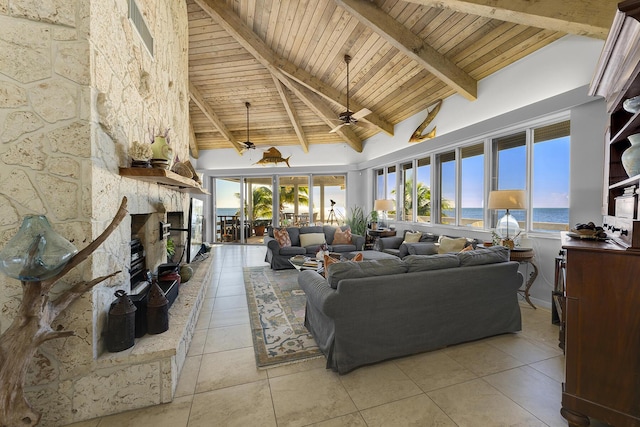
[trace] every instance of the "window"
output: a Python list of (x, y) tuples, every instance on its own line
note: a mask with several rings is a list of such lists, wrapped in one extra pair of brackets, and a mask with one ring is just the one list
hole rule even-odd
[(417, 160), (416, 179), (416, 191), (417, 221), (420, 222), (431, 222), (431, 157), (426, 157)]
[(504, 216), (505, 210), (486, 210), (485, 202), (491, 190), (524, 190), (527, 200), (527, 209), (510, 211), (523, 230), (531, 232), (550, 232), (568, 229), (569, 213), (569, 179), (570, 121), (566, 119), (558, 122), (541, 122), (515, 130), (511, 133), (487, 137), (482, 140), (469, 141), (442, 152), (436, 151), (416, 160), (409, 160), (375, 170), (375, 199), (390, 198), (395, 200), (398, 211), (397, 218), (402, 221), (413, 222), (435, 222), (446, 225), (471, 227), (485, 230), (494, 227), (498, 219)]
[(570, 121), (566, 121), (533, 129), (533, 155), (532, 192), (532, 231), (552, 231), (567, 230), (569, 223), (569, 173)]
[(456, 166), (455, 151), (439, 154), (437, 160), (439, 169), (440, 189), (440, 212), (439, 223), (456, 225), (456, 207), (455, 203), (456, 199)]
[(306, 213), (308, 219), (309, 205), (309, 176), (282, 176), (278, 178), (279, 186), (279, 224), (283, 226), (291, 226), (299, 223), (301, 215)]
[(306, 218), (303, 214), (301, 224), (307, 225), (318, 222), (341, 225), (344, 224), (346, 212), (346, 194), (345, 185), (346, 179), (344, 175), (313, 175), (313, 208), (311, 221), (309, 220), (307, 211)]
[[(494, 160), (492, 180), (492, 189), (501, 190), (515, 189), (516, 190), (526, 190), (527, 161), (526, 150), (527, 132), (523, 131), (515, 134), (505, 136), (493, 139), (492, 144), (494, 156)], [(526, 229), (526, 210), (515, 210), (510, 212), (518, 222), (521, 229)], [(498, 219), (505, 215), (506, 210), (498, 210), (491, 212), (492, 216), (491, 227), (495, 227)]]
[(400, 187), (401, 194), (400, 197), (401, 203), (399, 206), (399, 219), (403, 221), (413, 221), (413, 184), (414, 180), (413, 175), (413, 162), (410, 163), (406, 163), (401, 166), (402, 173)]

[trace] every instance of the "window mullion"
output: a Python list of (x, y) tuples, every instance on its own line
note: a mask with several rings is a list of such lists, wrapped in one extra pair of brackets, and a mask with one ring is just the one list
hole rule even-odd
[(533, 159), (534, 132), (534, 128), (528, 128), (526, 132), (526, 165), (525, 194), (527, 210), (526, 211), (526, 217), (525, 232), (530, 232), (533, 228), (533, 207), (532, 202), (533, 186), (532, 188), (533, 180), (533, 167), (534, 157)]

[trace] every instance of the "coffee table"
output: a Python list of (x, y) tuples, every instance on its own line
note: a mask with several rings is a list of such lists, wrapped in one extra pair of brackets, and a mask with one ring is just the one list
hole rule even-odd
[(299, 271), (308, 270), (312, 270), (316, 271), (321, 274), (324, 274), (323, 262), (319, 261), (314, 258), (306, 257), (302, 258), (296, 257), (290, 257), (289, 261), (294, 268)]

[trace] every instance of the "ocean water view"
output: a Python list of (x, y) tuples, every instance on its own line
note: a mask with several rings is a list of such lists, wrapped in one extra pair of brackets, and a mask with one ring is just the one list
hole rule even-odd
[[(569, 220), (569, 208), (533, 208), (533, 222), (557, 223), (564, 224), (568, 224)], [(462, 218), (483, 220), (483, 208), (462, 208)], [(525, 221), (525, 210), (515, 210), (510, 212), (517, 221)], [(454, 212), (453, 210), (444, 210), (444, 213), (448, 216), (453, 216)], [(504, 213), (504, 211), (499, 211), (500, 218)]]
[[(551, 223), (568, 224), (569, 220), (569, 208), (533, 208), (533, 221), (538, 222)], [(483, 220), (483, 208), (462, 208), (462, 218), (467, 219), (472, 219)], [(238, 214), (239, 208), (218, 208), (216, 215), (228, 215), (230, 216)], [(509, 212), (519, 221), (525, 221), (525, 211), (521, 210), (516, 210)], [(453, 210), (444, 210), (445, 214), (448, 216), (453, 216)], [(503, 216), (503, 211), (499, 211), (499, 216)]]

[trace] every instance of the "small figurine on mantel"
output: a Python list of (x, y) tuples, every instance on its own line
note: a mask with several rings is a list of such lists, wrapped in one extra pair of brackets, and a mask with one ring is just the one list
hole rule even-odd
[(153, 152), (150, 144), (143, 142), (135, 141), (132, 142), (129, 150), (129, 154), (132, 160), (131, 165), (133, 167), (151, 168), (150, 160), (152, 159)]

